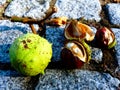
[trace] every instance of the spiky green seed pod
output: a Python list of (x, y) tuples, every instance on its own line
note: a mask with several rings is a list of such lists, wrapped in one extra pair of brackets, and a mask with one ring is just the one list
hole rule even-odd
[(40, 73), (43, 74), (44, 74), (44, 71), (47, 66), (51, 60), (52, 54), (52, 44), (51, 44), (45, 39), (35, 34), (33, 34), (27, 33), (29, 34), (25, 34), (16, 39), (11, 46), (9, 52), (11, 64), (15, 69), (24, 75), (30, 76), (34, 76)]

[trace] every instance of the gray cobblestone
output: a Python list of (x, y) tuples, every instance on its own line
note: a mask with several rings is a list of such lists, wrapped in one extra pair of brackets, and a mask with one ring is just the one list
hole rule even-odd
[(110, 3), (112, 4), (107, 4), (106, 7), (108, 13), (109, 19), (111, 23), (116, 25), (120, 25), (120, 4), (118, 4), (120, 3), (116, 4)]
[(118, 63), (120, 67), (120, 29), (116, 28), (112, 28), (112, 30), (115, 34), (115, 36), (117, 40), (117, 45), (115, 46), (116, 54), (115, 53), (116, 57), (116, 58), (118, 62)]
[[(15, 16), (22, 17), (22, 16), (26, 17), (30, 17), (36, 19), (40, 19), (44, 17), (45, 16), (45, 12), (49, 9), (49, 2), (52, 0), (13, 0), (9, 5), (5, 11), (5, 15), (11, 17), (11, 16)], [(47, 2), (44, 2), (45, 1)]]
[(77, 90), (108, 90), (112, 89), (113, 90), (117, 90), (117, 88), (120, 82), (118, 79), (114, 78), (110, 75), (107, 73), (99, 73), (94, 71), (80, 70), (75, 70), (71, 71), (67, 70), (69, 71), (59, 70), (46, 70), (46, 71), (45, 75), (39, 77), (39, 82), (36, 88), (36, 90), (59, 90), (57, 89), (62, 90), (74, 90), (72, 89)]
[(29, 85), (27, 85), (30, 80), (30, 77), (14, 77), (4, 76), (0, 76), (0, 90), (27, 90), (27, 86)]
[(69, 18), (74, 18), (74, 19), (78, 18), (83, 17), (88, 20), (94, 20), (99, 21), (101, 19), (99, 15), (101, 11), (101, 6), (99, 0), (91, 0), (93, 1), (89, 0), (64, 0), (66, 1), (62, 0), (57, 0), (56, 5), (57, 9), (58, 7), (58, 12), (53, 15), (53, 17), (56, 17), (65, 16)]

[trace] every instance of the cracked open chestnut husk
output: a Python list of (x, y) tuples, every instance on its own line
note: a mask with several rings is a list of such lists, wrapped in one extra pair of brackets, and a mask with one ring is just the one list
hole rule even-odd
[(89, 62), (91, 58), (91, 51), (89, 46), (83, 41), (79, 42), (74, 40), (75, 41), (68, 41), (65, 45), (61, 52), (61, 57), (63, 64), (66, 69), (77, 69), (81, 68), (84, 64), (85, 63)]
[(80, 22), (76, 20), (71, 20), (71, 21), (67, 23), (66, 28), (65, 26), (64, 34), (66, 38), (66, 39), (75, 40), (83, 40), (83, 39), (87, 41), (92, 41), (93, 40), (95, 35), (91, 28), (87, 25)]
[(97, 30), (95, 37), (97, 46), (101, 48), (105, 48), (109, 49), (114, 47), (116, 44), (117, 43), (116, 40), (115, 36), (112, 30), (107, 28), (108, 27), (102, 27), (101, 29)]

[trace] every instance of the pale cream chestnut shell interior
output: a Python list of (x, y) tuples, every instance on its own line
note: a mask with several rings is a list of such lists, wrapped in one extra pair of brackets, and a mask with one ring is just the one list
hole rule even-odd
[(78, 20), (71, 20), (70, 23), (69, 21), (67, 25), (66, 25), (64, 33), (66, 38), (69, 39), (76, 39), (83, 40), (84, 39), (88, 41), (92, 41), (93, 40), (95, 35), (90, 27), (87, 25), (77, 21)]

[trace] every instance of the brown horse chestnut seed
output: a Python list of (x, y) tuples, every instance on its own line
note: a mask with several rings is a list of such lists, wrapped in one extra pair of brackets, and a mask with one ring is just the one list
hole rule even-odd
[(84, 42), (72, 41), (70, 41), (66, 43), (64, 48), (62, 49), (61, 54), (62, 61), (65, 67), (65, 68), (70, 69), (81, 68), (82, 67), (84, 63), (89, 62), (89, 61), (91, 58), (91, 51), (89, 46)]
[(96, 45), (97, 43), (98, 47), (103, 48), (109, 48), (107, 49), (113, 48), (116, 44), (116, 39), (114, 33), (112, 32), (113, 31), (105, 27), (102, 28), (98, 30), (97, 31), (95, 36), (96, 40)]

